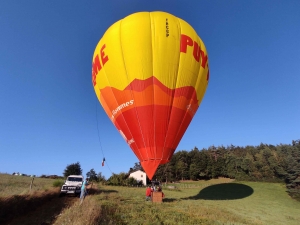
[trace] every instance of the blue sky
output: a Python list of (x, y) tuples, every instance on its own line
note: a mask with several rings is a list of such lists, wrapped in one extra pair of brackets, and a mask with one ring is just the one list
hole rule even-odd
[[(236, 0), (224, 1), (144, 1), (140, 0), (112, 1), (20, 1), (1, 1), (0, 8), (0, 172), (20, 172), (30, 174), (54, 174), (61, 175), (68, 164), (80, 162), (84, 175), (92, 168), (108, 177), (112, 173), (127, 172), (138, 160), (108, 118), (99, 103), (94, 92), (91, 80), (91, 70), (92, 56), (97, 43), (110, 25), (132, 13), (140, 11), (165, 11), (183, 19), (192, 25), (205, 44), (208, 51), (210, 67), (210, 83), (200, 107), (176, 150), (192, 150), (195, 146), (200, 149), (215, 145), (257, 145), (264, 143), (276, 145), (281, 143), (290, 144), (292, 140), (300, 139), (300, 12), (300, 1), (295, 0), (285, 1), (240, 1)], [(101, 167), (103, 152), (108, 165)], [(98, 138), (97, 120), (101, 145)]]

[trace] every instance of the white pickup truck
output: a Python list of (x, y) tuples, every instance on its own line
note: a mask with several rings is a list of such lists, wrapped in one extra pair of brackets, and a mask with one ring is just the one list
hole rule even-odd
[(82, 183), (83, 185), (84, 177), (81, 175), (72, 175), (68, 176), (65, 182), (66, 183), (61, 187), (60, 196), (67, 194), (69, 194), (80, 195), (81, 191)]

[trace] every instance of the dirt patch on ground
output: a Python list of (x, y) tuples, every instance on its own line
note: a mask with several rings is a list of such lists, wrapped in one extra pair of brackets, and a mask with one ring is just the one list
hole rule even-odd
[(42, 225), (53, 224), (59, 214), (66, 208), (70, 207), (77, 201), (79, 201), (79, 198), (71, 196), (67, 196), (61, 198), (57, 196), (57, 197), (53, 198), (41, 205), (37, 208), (36, 209), (31, 211), (24, 215), (16, 218), (8, 222), (7, 223), (7, 224), (12, 225), (28, 225), (37, 224)]
[(53, 190), (42, 192), (36, 192), (29, 195), (15, 195), (10, 197), (4, 198), (0, 198), (0, 224), (51, 224), (56, 215), (60, 213), (63, 209), (71, 204), (77, 200), (79, 201), (79, 198), (69, 196), (71, 197), (59, 198), (59, 189), (51, 189)]
[[(29, 195), (17, 195), (7, 198), (0, 198), (0, 224), (15, 225), (32, 225), (36, 224), (41, 225), (53, 224), (63, 211), (73, 206), (77, 201), (79, 205), (80, 199), (76, 196), (67, 196), (59, 197), (59, 189), (53, 189), (53, 190), (41, 193), (36, 193)], [(93, 195), (98, 193), (100, 191), (95, 187), (91, 188), (93, 189), (89, 189), (89, 195)]]

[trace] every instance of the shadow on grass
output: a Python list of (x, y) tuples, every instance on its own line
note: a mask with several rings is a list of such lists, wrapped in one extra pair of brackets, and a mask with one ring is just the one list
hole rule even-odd
[(56, 215), (57, 215), (67, 206), (74, 202), (73, 198), (64, 198), (62, 199), (58, 197), (58, 191), (49, 191), (49, 192), (33, 194), (31, 195), (15, 195), (4, 199), (0, 197), (0, 224), (4, 224), (8, 222), (11, 224), (25, 224), (23, 225), (32, 224), (42, 224), (46, 221), (50, 222), (54, 220)]
[(99, 190), (99, 193), (103, 193), (107, 194), (112, 193), (118, 193), (118, 191), (114, 190)]
[(107, 194), (114, 193), (118, 193), (118, 191), (114, 190), (103, 190), (95, 188), (92, 188), (88, 189), (88, 195), (97, 195), (103, 193)]
[(164, 197), (163, 202), (173, 202), (178, 201), (178, 199), (172, 198), (165, 198)]
[(201, 199), (208, 200), (232, 200), (245, 198), (253, 194), (254, 190), (250, 187), (246, 185), (242, 184), (234, 183), (227, 183), (223, 184), (218, 184), (209, 186), (201, 190), (197, 195), (181, 199), (188, 200), (188, 199), (197, 200)]

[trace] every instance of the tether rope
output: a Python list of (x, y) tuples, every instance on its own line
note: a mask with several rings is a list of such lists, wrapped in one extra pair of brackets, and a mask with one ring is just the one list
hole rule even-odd
[(111, 170), (107, 162), (107, 160), (104, 154), (104, 153), (101, 142), (99, 130), (98, 121), (98, 111), (97, 113), (98, 109), (97, 111), (98, 105), (99, 103), (97, 101), (96, 99), (96, 114), (97, 126), (98, 136), (100, 147), (102, 153), (103, 159), (105, 159), (104, 165), (105, 163), (111, 173), (114, 174)]

